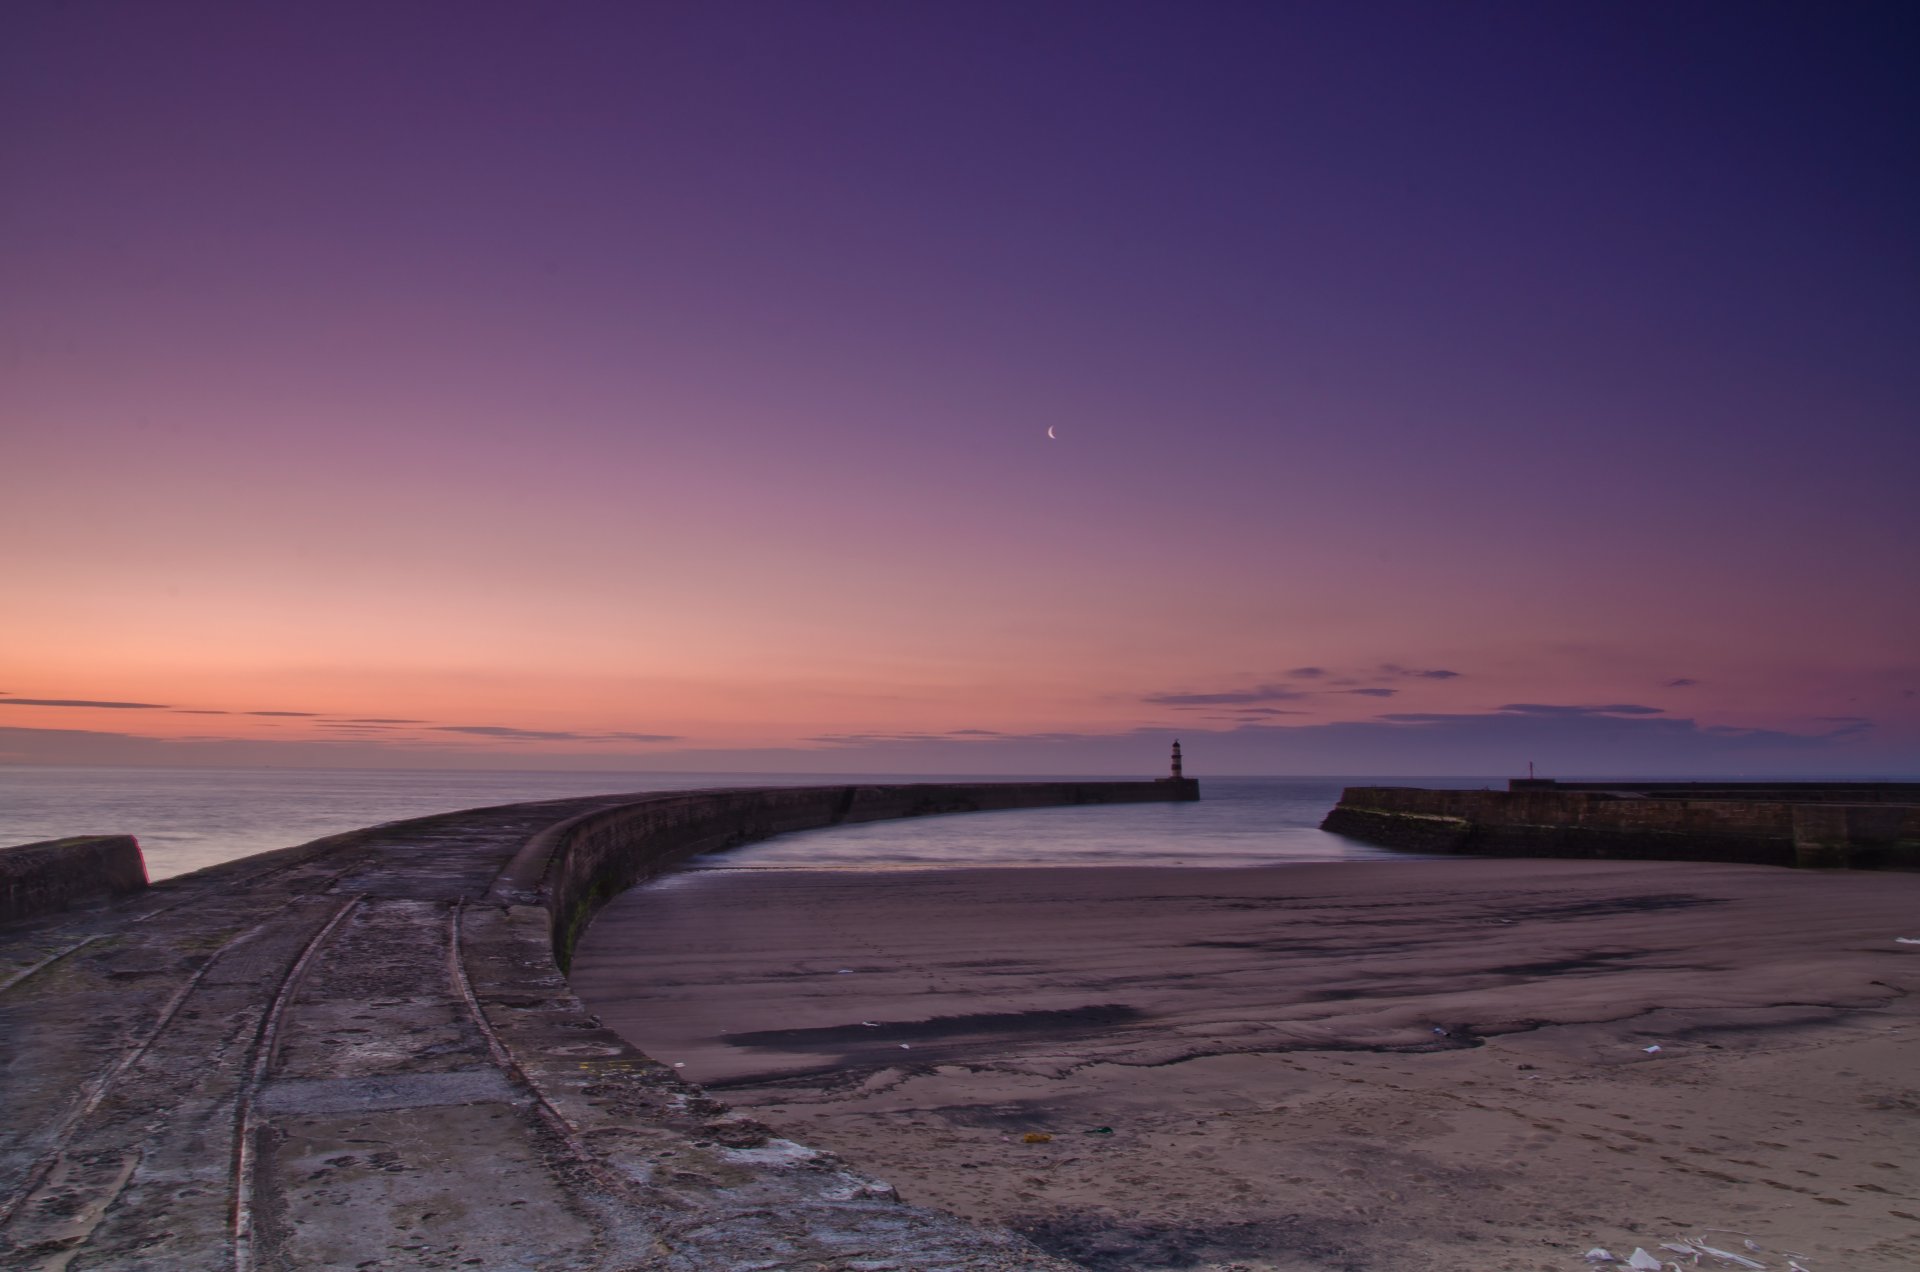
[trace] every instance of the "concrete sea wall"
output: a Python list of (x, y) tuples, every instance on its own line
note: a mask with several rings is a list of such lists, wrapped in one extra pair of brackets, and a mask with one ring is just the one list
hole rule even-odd
[(1817, 791), (1800, 792), (1776, 785), (1747, 787), (1721, 783), (1704, 792), (1691, 784), (1579, 785), (1516, 782), (1509, 791), (1373, 787), (1349, 787), (1323, 823), (1323, 829), (1376, 844), (1416, 851), (1489, 855), (1722, 861), (1785, 866), (1920, 869), (1920, 803), (1894, 802), (1905, 790), (1888, 784), (1861, 785), (1853, 803), (1844, 784), (1817, 784)]
[(118, 836), (79, 836), (0, 849), (0, 921), (24, 918), (64, 909), (76, 902), (132, 893), (149, 886), (144, 861), (134, 837)]
[(603, 1026), (570, 991), (561, 966), (592, 910), (621, 889), (696, 853), (798, 829), (922, 813), (1198, 798), (1192, 781), (759, 788), (574, 799), (480, 809), (383, 825), (161, 881), (135, 892), (0, 925), (0, 1265), (172, 1272), (434, 1267), (539, 1268), (556, 1272), (709, 1272), (887, 1268), (932, 1272), (1068, 1272), (1018, 1236), (905, 1203), (888, 1184), (731, 1111)]
[(536, 835), (501, 875), (489, 897), (505, 903), (540, 903), (552, 914), (554, 954), (562, 969), (569, 965), (574, 945), (595, 911), (619, 893), (691, 857), (786, 833), (835, 825), (948, 813), (1115, 803), (1197, 800), (1198, 784), (1189, 778), (1156, 781), (940, 784), (716, 790), (676, 793), (586, 814)]

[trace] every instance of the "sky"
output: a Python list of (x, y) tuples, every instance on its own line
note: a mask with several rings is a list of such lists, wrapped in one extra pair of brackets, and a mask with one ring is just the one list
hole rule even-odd
[(866, 3), (22, 3), (0, 10), (0, 762), (939, 773), (1157, 773), (1178, 736), (1194, 773), (1512, 775), (1914, 775), (1920, 750), (1920, 9), (1910, 4)]

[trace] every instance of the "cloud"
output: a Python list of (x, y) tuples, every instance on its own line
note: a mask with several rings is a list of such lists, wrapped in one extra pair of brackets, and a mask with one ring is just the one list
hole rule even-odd
[(232, 713), (224, 710), (173, 708), (173, 712), (177, 714), (208, 715), (227, 715)]
[(429, 722), (423, 720), (399, 718), (346, 718), (342, 723), (368, 725), (424, 725)]
[(904, 746), (913, 747), (944, 744), (956, 746), (977, 747), (998, 739), (963, 736), (934, 732), (895, 732), (891, 733), (850, 733), (817, 735), (804, 739), (806, 743), (832, 747)]
[[(1235, 725), (1270, 721), (1277, 717), (1310, 715), (1310, 712), (1297, 710), (1274, 708), (1249, 707), (1231, 709), (1201, 717), (1202, 719)], [(1180, 727), (1193, 727), (1190, 725), (1184, 725)]]
[(1665, 714), (1663, 709), (1635, 704), (1592, 705), (1561, 705), (1526, 703), (1516, 703), (1503, 705), (1498, 710), (1503, 713), (1519, 715), (1550, 716), (1644, 716)]
[[(300, 739), (222, 738), (160, 738), (96, 730), (14, 728), (0, 725), (0, 756), (12, 763), (74, 765), (252, 767), (339, 769), (492, 770), (631, 771), (632, 753), (588, 746), (557, 750), (507, 746), (480, 748), (459, 745), (449, 738), (444, 745), (393, 737), (377, 725), (320, 725), (344, 730), (326, 737)], [(764, 763), (756, 771), (773, 771), (779, 765)], [(707, 773), (715, 770), (710, 759), (699, 767)], [(795, 750), (789, 756), (820, 754)]]
[(1042, 732), (1023, 734), (1010, 734), (984, 730), (965, 729), (940, 732), (856, 733), (814, 735), (803, 740), (808, 743), (834, 747), (888, 746), (922, 747), (942, 744), (973, 749), (1000, 742), (1039, 742), (1056, 743), (1079, 741), (1095, 735), (1055, 732)]
[(1281, 701), (1297, 701), (1309, 697), (1309, 693), (1283, 685), (1263, 684), (1246, 690), (1194, 693), (1160, 693), (1145, 695), (1141, 700), (1151, 705), (1181, 707), (1188, 707), (1254, 704)]
[(258, 710), (245, 712), (240, 714), (255, 717), (310, 718), (317, 718), (319, 713), (299, 711)]
[(1664, 687), (1675, 688), (1693, 687), (1701, 683), (1696, 679), (1685, 677), (1677, 677), (1664, 682)]
[(533, 730), (507, 726), (444, 726), (431, 726), (430, 731), (520, 741), (544, 742), (557, 741), (591, 742), (620, 741), (655, 743), (682, 740), (679, 736), (625, 731), (590, 733), (570, 731)]
[(580, 741), (591, 740), (593, 735), (562, 731), (550, 731), (530, 730), (504, 726), (432, 726), (432, 731), (525, 741)]
[(0, 699), (0, 705), (148, 710), (163, 710), (170, 709), (164, 704), (135, 702), (92, 700), (19, 698), (8, 696)]
[(1250, 706), (1263, 703), (1306, 700), (1321, 692), (1343, 692), (1378, 698), (1392, 697), (1398, 690), (1367, 683), (1382, 676), (1419, 680), (1446, 680), (1458, 678), (1461, 673), (1444, 669), (1412, 669), (1396, 663), (1382, 663), (1372, 672), (1358, 674), (1340, 673), (1318, 665), (1296, 667), (1282, 674), (1290, 680), (1315, 682), (1312, 688), (1273, 682), (1257, 684), (1245, 689), (1196, 692), (1160, 692), (1143, 695), (1140, 700), (1148, 705), (1182, 708)]

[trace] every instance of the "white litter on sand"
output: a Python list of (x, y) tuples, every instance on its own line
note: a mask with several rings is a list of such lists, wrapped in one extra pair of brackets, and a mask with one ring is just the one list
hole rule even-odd
[[(1622, 1264), (1639, 1272), (1690, 1272), (1699, 1267), (1735, 1267), (1755, 1272), (1769, 1272), (1770, 1265), (1726, 1249), (1708, 1244), (1703, 1237), (1695, 1236), (1660, 1242), (1657, 1249), (1671, 1255), (1685, 1256), (1685, 1262), (1660, 1258), (1638, 1246), (1623, 1260), (1604, 1247), (1596, 1246), (1586, 1251), (1583, 1257), (1590, 1264)], [(1741, 1245), (1754, 1254), (1766, 1254), (1766, 1248), (1738, 1230), (1711, 1227), (1699, 1229), (1705, 1233), (1725, 1233), (1742, 1237)], [(1789, 1261), (1784, 1272), (1813, 1272), (1798, 1260), (1808, 1257), (1792, 1250), (1781, 1250), (1776, 1253)]]
[(1690, 1243), (1699, 1251), (1712, 1257), (1758, 1272), (1764, 1272), (1767, 1265), (1725, 1250), (1710, 1246), (1700, 1240), (1696, 1239)]

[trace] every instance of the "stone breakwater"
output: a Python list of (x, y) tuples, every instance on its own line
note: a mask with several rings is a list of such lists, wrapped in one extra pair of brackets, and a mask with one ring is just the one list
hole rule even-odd
[(515, 1268), (721, 1272), (726, 1269), (1065, 1269), (1016, 1236), (902, 1202), (887, 1184), (727, 1109), (603, 1027), (570, 991), (562, 970), (573, 943), (600, 902), (691, 855), (792, 830), (923, 813), (1198, 798), (1193, 781), (731, 789), (527, 803), (393, 823), (244, 859), (117, 896), (110, 887), (72, 892), (76, 906), (0, 923), (0, 1266), (80, 1269)]
[(1348, 787), (1321, 828), (1368, 842), (1415, 851), (1527, 857), (1581, 857), (1715, 861), (1803, 867), (1920, 869), (1920, 785), (1897, 783), (1565, 783), (1515, 780), (1507, 791), (1374, 787)]

